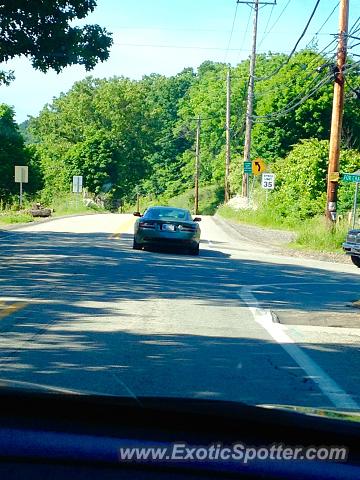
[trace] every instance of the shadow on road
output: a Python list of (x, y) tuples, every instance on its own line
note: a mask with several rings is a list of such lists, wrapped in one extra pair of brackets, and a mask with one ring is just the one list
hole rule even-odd
[(249, 259), (245, 260), (234, 259), (216, 249), (201, 249), (199, 258), (174, 251), (133, 251), (131, 245), (132, 235), (122, 235), (120, 239), (111, 239), (105, 234), (84, 234), (41, 232), (5, 232), (0, 235), (0, 279), (1, 295), (37, 298), (59, 298), (64, 304), (95, 298), (105, 300), (144, 300), (154, 298), (177, 298), (201, 299), (212, 303), (239, 302), (239, 291), (244, 286), (253, 286), (252, 291), (263, 308), (311, 310), (338, 311), (348, 312), (347, 303), (360, 298), (359, 276), (299, 266), (261, 262)]
[[(215, 335), (181, 334), (181, 315), (179, 319), (179, 333), (137, 333), (128, 327), (132, 314), (127, 302), (166, 299), (190, 301), (194, 304), (226, 308), (230, 317), (232, 307), (244, 306), (239, 296), (242, 287), (253, 284), (253, 292), (263, 308), (290, 309), (307, 309), (347, 311), (346, 302), (360, 296), (358, 276), (304, 267), (234, 259), (215, 249), (202, 250), (200, 257), (172, 253), (133, 251), (131, 247), (131, 235), (122, 235), (120, 239), (111, 239), (106, 234), (7, 232), (0, 235), (0, 298), (33, 299), (29, 305), (11, 316), (11, 327), (0, 319), (1, 377), (23, 380), (34, 379), (38, 382), (72, 388), (82, 388), (100, 393), (187, 396), (240, 400), (252, 403), (258, 397), (260, 403), (280, 403), (299, 404), (298, 387), (302, 405), (330, 406), (314, 384), (272, 340), (251, 339), (251, 335), (231, 338)], [(355, 372), (360, 370), (358, 344), (344, 344), (304, 345), (322, 357), (322, 362), (336, 363), (336, 357), (345, 354), (357, 364)], [(358, 389), (354, 392), (354, 378), (349, 374), (348, 393), (358, 396)], [(286, 389), (280, 387), (285, 378)], [(270, 367), (272, 372), (271, 379), (267, 374)], [(271, 362), (277, 357), (276, 366)]]

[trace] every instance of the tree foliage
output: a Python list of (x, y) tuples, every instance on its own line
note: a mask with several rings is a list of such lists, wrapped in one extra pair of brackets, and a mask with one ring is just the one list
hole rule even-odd
[[(0, 63), (5, 62), (15, 57), (23, 55), (27, 56), (35, 69), (46, 72), (49, 68), (59, 72), (66, 66), (75, 64), (84, 65), (87, 71), (92, 69), (98, 61), (105, 61), (109, 56), (109, 49), (112, 43), (109, 33), (98, 25), (86, 25), (82, 27), (71, 25), (74, 20), (84, 18), (96, 8), (96, 0), (72, 0), (30, 1), (18, 0), (0, 1)], [(0, 72), (0, 83), (9, 83), (13, 77), (12, 72)]]
[[(192, 187), (194, 183), (195, 138), (197, 118), (201, 116), (200, 155), (201, 164), (200, 186), (223, 186), (225, 154), (226, 75), (229, 65), (205, 61), (197, 70), (187, 69), (171, 77), (153, 74), (136, 81), (120, 77), (100, 80), (90, 77), (74, 84), (70, 91), (61, 95), (43, 108), (39, 116), (23, 126), (33, 164), (41, 174), (42, 195), (46, 198), (69, 190), (72, 175), (83, 175), (86, 187), (94, 194), (104, 194), (130, 201), (135, 195), (135, 186), (150, 197), (168, 199)], [(255, 94), (251, 158), (263, 157), (277, 174), (278, 186), (270, 200), (282, 215), (302, 219), (324, 211), (329, 136), (331, 120), (333, 78), (328, 68), (328, 59), (314, 50), (308, 49), (294, 55), (290, 62), (273, 75), (286, 58), (281, 54), (262, 54), (257, 57), (257, 76), (262, 78), (256, 82)], [(244, 127), (248, 81), (249, 61), (245, 60), (230, 70), (232, 82), (231, 121), (231, 190), (237, 194), (241, 188)], [(345, 108), (341, 165), (342, 171), (353, 171), (360, 167), (357, 152), (360, 148), (360, 104), (349, 85), (359, 85), (358, 70), (354, 66), (347, 70), (347, 95)], [(348, 209), (351, 203), (351, 185), (341, 185), (339, 192), (340, 209)]]
[(17, 185), (14, 182), (14, 169), (15, 165), (27, 165), (28, 161), (28, 157), (25, 150), (23, 139), (14, 120), (14, 113), (13, 109), (6, 105), (0, 103), (0, 199), (8, 200), (11, 194), (15, 193), (18, 189)]
[[(298, 143), (284, 159), (278, 159), (273, 166), (273, 170), (276, 174), (276, 190), (271, 196), (269, 208), (273, 208), (282, 216), (302, 220), (325, 212), (326, 180), (328, 162), (329, 146), (329, 140), (319, 140), (311, 138)], [(360, 168), (360, 154), (357, 150), (345, 149), (341, 152), (340, 163), (340, 173), (352, 173)], [(346, 182), (340, 182), (339, 193), (339, 211), (342, 212), (351, 209), (353, 198), (354, 186)]]

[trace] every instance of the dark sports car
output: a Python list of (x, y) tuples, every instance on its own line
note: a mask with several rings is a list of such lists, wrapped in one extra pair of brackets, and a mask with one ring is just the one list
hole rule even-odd
[(201, 219), (199, 218), (193, 218), (188, 210), (174, 207), (149, 207), (142, 217), (139, 212), (135, 212), (134, 215), (139, 217), (135, 223), (134, 232), (133, 248), (138, 250), (146, 246), (169, 246), (180, 247), (193, 255), (199, 255), (200, 232), (201, 233), (198, 223)]

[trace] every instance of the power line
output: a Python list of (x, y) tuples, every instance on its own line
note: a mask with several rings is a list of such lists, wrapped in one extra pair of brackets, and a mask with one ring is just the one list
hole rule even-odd
[(272, 6), (268, 20), (265, 27), (263, 36), (258, 45), (260, 47), (264, 39), (267, 34), (267, 30), (274, 10), (274, 8), (276, 4), (274, 3)]
[[(332, 75), (328, 75), (328, 76), (321, 80), (312, 91), (309, 92), (306, 96), (302, 96), (302, 94), (300, 94), (296, 97), (284, 108), (278, 111), (271, 114), (263, 115), (254, 115), (253, 117), (256, 123), (265, 123), (273, 121), (273, 120), (285, 115), (299, 106), (314, 95), (326, 84), (334, 77)], [(293, 105), (290, 104), (296, 99), (300, 97), (301, 95), (302, 99)]]
[(280, 65), (276, 68), (274, 72), (267, 76), (258, 78), (256, 76), (255, 80), (258, 81), (262, 81), (267, 79), (270, 78), (278, 73), (281, 69), (284, 66), (289, 62), (296, 50), (300, 42), (304, 36), (312, 20), (319, 5), (320, 1), (321, 0), (316, 0), (316, 3), (308, 21), (307, 22), (303, 31), (295, 44), (295, 45), (285, 61)]
[(250, 7), (250, 10), (247, 22), (246, 27), (241, 44), (239, 51), (243, 51), (243, 49), (247, 35), (250, 23), (252, 11), (252, 7)]
[[(275, 86), (273, 85), (267, 89), (259, 92), (255, 92), (255, 97), (258, 99), (263, 97), (269, 94), (274, 92), (274, 88), (278, 86), (278, 92), (294, 84), (297, 78), (293, 76), (290, 80), (284, 83), (282, 82)], [(321, 65), (316, 66), (315, 68), (308, 72), (308, 76), (315, 74), (317, 74), (311, 83), (314, 83), (317, 79), (320, 73), (319, 69), (327, 65), (328, 63), (321, 62)], [(312, 60), (307, 66), (307, 70), (317, 63), (320, 63), (320, 59), (318, 56)], [(329, 65), (331, 59), (336, 57), (336, 53), (333, 53), (329, 60)], [(321, 55), (318, 52), (317, 55)]]
[[(226, 51), (228, 48), (220, 47), (208, 47), (188, 45), (161, 44), (148, 44), (128, 43), (114, 42), (113, 45), (123, 47), (129, 47), (152, 48), (157, 48), (180, 49), (201, 50)], [(229, 48), (229, 51), (239, 52), (240, 51), (248, 52), (248, 49), (233, 48)], [(265, 53), (265, 50), (262, 52)]]
[(288, 0), (285, 6), (275, 21), (272, 25), (268, 32), (265, 34), (264, 35), (260, 43), (262, 43), (264, 40), (271, 32), (282, 16), (286, 10), (289, 5), (291, 1), (292, 0)]
[(316, 33), (315, 36), (317, 36), (321, 31), (330, 19), (338, 7), (339, 7), (340, 1), (338, 1), (338, 2), (333, 9), (329, 15), (323, 23), (319, 29)]
[(345, 81), (348, 86), (352, 92), (356, 95), (357, 99), (360, 100), (360, 89), (359, 87), (355, 88), (353, 86), (348, 80), (348, 79), (345, 75)]
[(358, 17), (356, 21), (354, 23), (349, 32), (349, 35), (356, 33), (360, 28), (360, 25), (357, 29), (357, 26), (360, 22), (360, 17)]
[(235, 11), (233, 20), (232, 25), (230, 36), (227, 47), (226, 52), (225, 61), (226, 63), (227, 59), (231, 43), (234, 31), (237, 15), (238, 8), (239, 4), (237, 2), (236, 4)]

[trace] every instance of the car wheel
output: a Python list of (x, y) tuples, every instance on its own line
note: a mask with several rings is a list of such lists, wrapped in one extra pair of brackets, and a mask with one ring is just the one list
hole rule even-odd
[(199, 255), (199, 243), (195, 248), (191, 248), (189, 253), (192, 255), (197, 256)]
[(141, 244), (140, 244), (137, 242), (136, 241), (134, 237), (133, 242), (133, 249), (136, 250), (141, 250), (142, 248)]
[(351, 261), (352, 259), (353, 264), (359, 268), (360, 268), (360, 257), (356, 256), (351, 256)]

